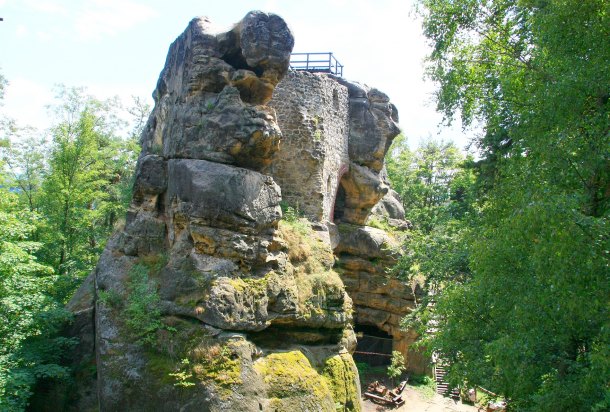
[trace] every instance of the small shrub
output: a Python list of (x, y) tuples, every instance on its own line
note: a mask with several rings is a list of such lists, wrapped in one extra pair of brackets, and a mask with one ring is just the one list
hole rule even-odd
[(398, 351), (393, 351), (392, 353), (391, 364), (388, 366), (387, 371), (388, 376), (391, 378), (392, 382), (398, 377), (402, 375), (402, 373), (406, 371), (406, 368), (404, 356)]
[(161, 319), (161, 313), (159, 308), (160, 300), (155, 287), (149, 280), (149, 269), (144, 265), (139, 263), (133, 266), (128, 275), (128, 282), (127, 286), (128, 292), (123, 313), (125, 316), (125, 324), (136, 341), (145, 345), (153, 345), (156, 341), (156, 332), (160, 329), (166, 328)]
[(169, 373), (169, 376), (174, 377), (176, 381), (173, 386), (183, 387), (186, 388), (190, 387), (195, 386), (195, 383), (190, 380), (193, 379), (193, 375), (190, 369), (190, 361), (186, 358), (181, 360), (181, 366), (179, 371), (174, 373)]
[(98, 293), (98, 299), (104, 304), (111, 307), (115, 308), (119, 308), (122, 306), (123, 300), (122, 296), (118, 292), (114, 290), (100, 290)]
[(294, 208), (285, 201), (281, 201), (280, 206), (282, 211), (283, 219), (284, 220), (288, 222), (296, 222), (299, 218), (300, 216), (298, 204)]

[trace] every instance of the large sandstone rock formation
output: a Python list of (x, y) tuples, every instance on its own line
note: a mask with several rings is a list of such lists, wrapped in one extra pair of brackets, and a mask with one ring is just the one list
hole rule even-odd
[(360, 410), (358, 375), (350, 353), (356, 342), (351, 328), (352, 304), (335, 270), (331, 245), (315, 235), (307, 221), (281, 221), (281, 188), (267, 172), (283, 138), (273, 108), (266, 106), (277, 83), (286, 75), (294, 38), (282, 19), (272, 14), (251, 12), (228, 33), (211, 34), (205, 17), (194, 19), (171, 46), (154, 94), (155, 106), (141, 139), (142, 151), (137, 166), (133, 197), (124, 229), (110, 240), (93, 274), (71, 303), (82, 339), (79, 362), (97, 367), (93, 381), (80, 381), (74, 409), (109, 411), (311, 411)]
[[(400, 330), (399, 321), (413, 307), (416, 291), (384, 273), (400, 254), (397, 236), (366, 225), (375, 219), (399, 230), (408, 228), (400, 201), (389, 187), (383, 166), (384, 156), (397, 132), (398, 112), (383, 92), (333, 76), (287, 70), (294, 37), (282, 19), (272, 14), (251, 12), (228, 33), (209, 33), (207, 18), (195, 18), (170, 48), (154, 94), (155, 106), (143, 133), (131, 205), (124, 228), (110, 240), (96, 268), (69, 305), (77, 317), (70, 331), (82, 340), (74, 355), (79, 379), (63, 402), (80, 411), (360, 411), (360, 390), (357, 371), (351, 355), (357, 344), (351, 324), (373, 325), (393, 336), (395, 348), (406, 354), (411, 369), (421, 371), (421, 360), (408, 349), (415, 336)], [(281, 202), (292, 207), (282, 220)]]

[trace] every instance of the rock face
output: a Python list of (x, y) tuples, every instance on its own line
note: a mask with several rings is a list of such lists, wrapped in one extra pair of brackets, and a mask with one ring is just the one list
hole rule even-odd
[[(294, 38), (283, 20), (275, 15), (251, 11), (227, 33), (211, 34), (207, 18), (195, 18), (171, 46), (154, 94), (155, 105), (141, 138), (142, 151), (138, 161), (132, 201), (124, 229), (111, 238), (94, 271), (70, 304), (78, 318), (72, 333), (82, 337), (74, 362), (85, 368), (64, 409), (83, 411), (360, 411), (359, 376), (351, 355), (357, 345), (352, 323), (375, 326), (395, 336), (394, 347), (409, 355), (410, 369), (417, 370), (418, 358), (407, 349), (415, 337), (399, 331), (399, 319), (413, 307), (415, 292), (408, 286), (384, 274), (399, 254), (395, 237), (365, 224), (376, 219), (400, 229), (408, 229), (401, 203), (389, 188), (382, 159), (398, 131), (396, 110), (385, 93), (329, 75), (287, 71)], [(291, 206), (283, 219), (280, 204)], [(96, 374), (83, 373), (95, 366)]]
[[(390, 189), (384, 166), (384, 157), (393, 139), (399, 132), (397, 110), (386, 95), (378, 90), (337, 77), (301, 72), (291, 72), (277, 86), (269, 105), (275, 108), (283, 139), (269, 172), (282, 188), (283, 199), (314, 222), (321, 235), (328, 237), (334, 250), (337, 269), (354, 304), (356, 324), (376, 327), (393, 337), (393, 349), (401, 351), (407, 360), (409, 370), (418, 373), (426, 372), (427, 362), (421, 354), (409, 349), (417, 337), (414, 333), (401, 330), (400, 320), (414, 308), (418, 289), (387, 274), (386, 270), (394, 265), (400, 253), (400, 238), (412, 225), (404, 220), (405, 212), (397, 193)], [(392, 233), (366, 226), (380, 223), (391, 229)]]
[(124, 228), (110, 240), (93, 274), (71, 304), (83, 314), (78, 330), (83, 339), (79, 354), (81, 364), (95, 364), (97, 374), (79, 382), (79, 388), (97, 388), (96, 397), (87, 392), (73, 401), (73, 410), (128, 411), (262, 411), (305, 410), (314, 411), (360, 411), (358, 375), (350, 353), (356, 341), (351, 327), (353, 304), (333, 267), (334, 259), (329, 242), (315, 235), (308, 221), (282, 219), (280, 186), (268, 172), (283, 137), (273, 107), (265, 106), (277, 84), (287, 72), (294, 38), (281, 17), (252, 11), (228, 33), (211, 34), (207, 18), (195, 18), (170, 48), (154, 94), (155, 106), (141, 138), (142, 150), (137, 166), (133, 197)]

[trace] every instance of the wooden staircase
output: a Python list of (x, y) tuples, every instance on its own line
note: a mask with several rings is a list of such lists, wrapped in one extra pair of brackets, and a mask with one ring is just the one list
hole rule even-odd
[(445, 365), (438, 359), (434, 367), (434, 375), (436, 386), (437, 393), (444, 396), (448, 396), (454, 398), (459, 398), (460, 394), (458, 388), (453, 388), (450, 392), (449, 386), (445, 380), (446, 371)]

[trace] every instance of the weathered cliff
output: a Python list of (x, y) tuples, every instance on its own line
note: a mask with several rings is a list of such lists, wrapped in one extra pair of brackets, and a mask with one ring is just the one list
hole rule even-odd
[[(383, 92), (333, 76), (287, 70), (294, 38), (281, 17), (252, 11), (228, 33), (209, 33), (207, 18), (195, 18), (171, 46), (154, 93), (155, 105), (143, 133), (131, 204), (124, 229), (111, 238), (95, 270), (69, 305), (77, 317), (70, 333), (82, 339), (74, 357), (80, 379), (64, 402), (73, 410), (128, 411), (221, 411), (317, 411), (360, 411), (358, 375), (351, 354), (357, 346), (352, 324), (372, 325), (393, 335), (396, 348), (408, 355), (408, 346), (414, 337), (399, 330), (399, 319), (413, 307), (413, 290), (384, 273), (398, 255), (397, 240), (382, 230), (366, 226), (373, 212), (393, 227), (405, 230), (404, 211), (387, 183), (382, 159), (399, 131), (397, 110)], [(418, 369), (418, 358), (409, 356), (411, 369)], [(283, 219), (280, 202), (292, 207)]]
[(171, 46), (154, 94), (155, 106), (141, 139), (142, 151), (137, 166), (133, 197), (124, 229), (111, 238), (89, 282), (80, 290), (71, 305), (79, 312), (85, 354), (80, 361), (95, 362), (95, 382), (80, 382), (81, 388), (96, 386), (97, 392), (77, 400), (75, 409), (108, 411), (295, 410), (327, 411), (360, 409), (357, 372), (349, 351), (355, 340), (351, 328), (352, 304), (336, 271), (330, 244), (315, 236), (307, 221), (282, 221), (280, 187), (267, 172), (283, 138), (273, 108), (264, 105), (287, 70), (294, 38), (281, 17), (252, 11), (228, 33), (211, 34), (205, 17), (194, 19)]
[[(387, 273), (401, 253), (402, 238), (410, 226), (398, 195), (390, 188), (384, 168), (384, 158), (394, 138), (398, 133), (398, 112), (387, 95), (376, 89), (332, 75), (313, 74), (305, 72), (290, 72), (278, 85), (269, 104), (277, 110), (278, 123), (283, 133), (282, 143), (268, 171), (282, 188), (283, 199), (308, 217), (320, 235), (331, 243), (335, 256), (335, 265), (354, 304), (354, 320), (357, 325), (372, 326), (392, 336), (392, 348), (403, 353), (410, 371), (422, 373), (426, 370), (427, 362), (419, 353), (409, 349), (417, 337), (413, 332), (401, 330), (400, 320), (414, 308), (417, 290)], [(387, 232), (368, 224), (390, 228)]]

